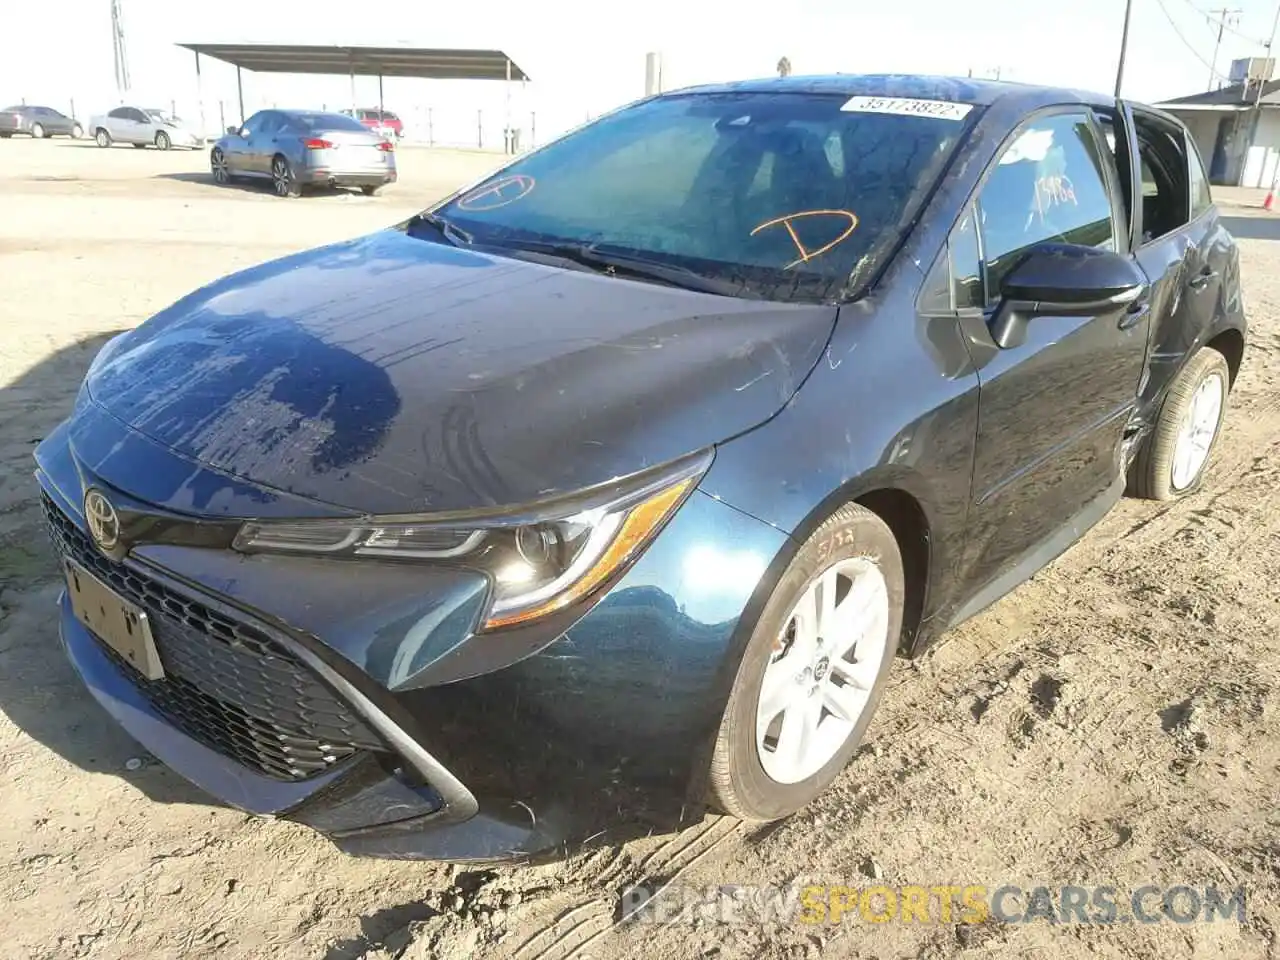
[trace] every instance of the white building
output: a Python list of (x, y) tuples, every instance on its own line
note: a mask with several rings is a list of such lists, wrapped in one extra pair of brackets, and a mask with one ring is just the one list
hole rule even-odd
[(1192, 133), (1207, 167), (1212, 184), (1267, 188), (1275, 185), (1280, 174), (1280, 79), (1265, 82), (1239, 83), (1217, 90), (1173, 99), (1156, 105), (1181, 119)]

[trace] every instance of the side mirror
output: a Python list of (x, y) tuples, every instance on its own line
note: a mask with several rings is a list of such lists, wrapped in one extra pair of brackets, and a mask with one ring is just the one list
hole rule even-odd
[(1070, 244), (1046, 243), (1032, 247), (1003, 279), (1000, 286), (1001, 303), (991, 324), (992, 339), (1002, 348), (1017, 347), (1025, 341), (1027, 322), (1038, 315), (1089, 315), (1127, 310), (1142, 301), (1148, 290), (1148, 279), (1132, 259), (1109, 250)]

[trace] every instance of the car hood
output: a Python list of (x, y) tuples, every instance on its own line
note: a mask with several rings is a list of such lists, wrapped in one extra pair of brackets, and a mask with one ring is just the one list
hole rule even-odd
[(531, 263), (411, 238), (398, 228), (256, 266), (191, 294), (108, 346), (87, 377), (87, 397), (118, 420), (183, 457), (263, 487), (366, 513), (434, 512), (519, 504), (609, 481), (714, 444), (759, 424), (781, 409), (822, 354), (838, 311), (833, 307), (736, 299)]

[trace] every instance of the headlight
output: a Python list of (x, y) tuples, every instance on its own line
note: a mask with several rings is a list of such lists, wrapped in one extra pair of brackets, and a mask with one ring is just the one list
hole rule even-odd
[(448, 564), (478, 570), (488, 575), (492, 584), (491, 604), (483, 626), (489, 630), (538, 620), (586, 597), (626, 566), (655, 534), (693, 488), (712, 460), (709, 451), (652, 474), (606, 485), (574, 497), (541, 504), (521, 512), (454, 518), (440, 516), (371, 518), (355, 522), (312, 521), (248, 522), (240, 528), (233, 545), (245, 553), (270, 552), (317, 556), (390, 559)]

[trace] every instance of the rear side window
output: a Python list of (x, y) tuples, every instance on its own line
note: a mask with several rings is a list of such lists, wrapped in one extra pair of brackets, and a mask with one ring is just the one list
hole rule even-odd
[(1024, 126), (997, 160), (979, 194), (979, 214), (987, 276), (987, 301), (998, 299), (1002, 279), (1028, 248), (1047, 241), (1112, 249), (1116, 247), (1116, 229), (1099, 144), (1087, 114), (1067, 113), (1037, 119)]
[(365, 128), (361, 123), (350, 117), (335, 113), (301, 112), (292, 115), (292, 126), (299, 127), (308, 132), (331, 130), (337, 131), (344, 130), (365, 132)]
[(1195, 219), (1208, 210), (1212, 204), (1212, 200), (1209, 183), (1199, 152), (1193, 143), (1189, 143), (1187, 152), (1189, 156), (1190, 190), (1191, 202), (1191, 218)]
[(125, 108), (116, 108), (108, 112), (108, 117), (118, 119), (128, 119), (129, 111)]

